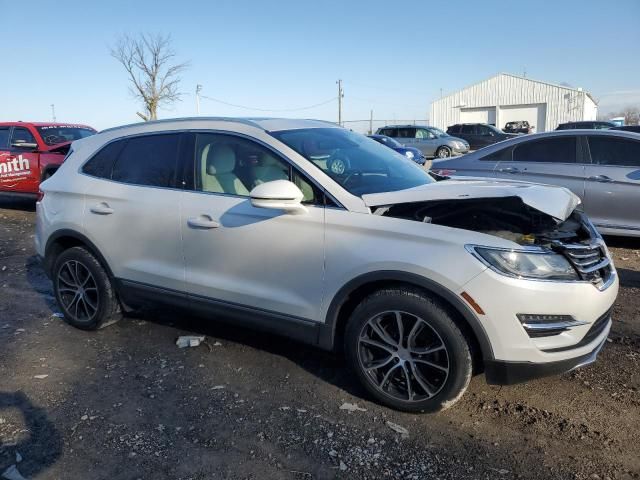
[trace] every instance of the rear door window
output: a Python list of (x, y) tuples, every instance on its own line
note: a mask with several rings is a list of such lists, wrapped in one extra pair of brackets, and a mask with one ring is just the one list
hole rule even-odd
[(402, 127), (397, 129), (398, 131), (397, 136), (400, 138), (415, 138), (416, 136), (416, 129), (414, 128), (407, 128), (409, 127), (402, 128)]
[(528, 142), (518, 145), (514, 147), (513, 156), (513, 161), (520, 162), (538, 162), (561, 163), (577, 163), (577, 141), (576, 137), (570, 136), (566, 137), (560, 137)]
[(116, 160), (112, 173), (112, 180), (130, 184), (168, 188), (174, 187), (179, 153), (179, 134), (160, 134), (130, 138)]
[(89, 175), (100, 178), (111, 179), (113, 167), (119, 154), (126, 143), (126, 140), (120, 140), (108, 144), (90, 159), (82, 168), (82, 172)]
[(480, 159), (482, 161), (504, 162), (508, 162), (512, 161), (512, 147), (504, 148), (491, 153), (485, 156)]
[(0, 149), (7, 148), (8, 148), (9, 140), (9, 134), (10, 128), (8, 127), (0, 127)]
[(398, 132), (396, 128), (386, 128), (381, 131), (382, 136), (383, 135), (385, 135), (391, 137), (396, 137), (398, 136)]
[(640, 167), (640, 142), (628, 139), (602, 136), (588, 136), (588, 143), (591, 156), (593, 163), (601, 165), (617, 166)]

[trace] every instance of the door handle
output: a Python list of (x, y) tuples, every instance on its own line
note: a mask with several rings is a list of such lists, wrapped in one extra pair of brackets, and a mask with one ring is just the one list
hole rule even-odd
[(208, 215), (201, 215), (197, 217), (188, 218), (187, 223), (190, 227), (198, 229), (211, 229), (220, 227), (220, 223), (214, 220)]
[(588, 180), (604, 183), (609, 183), (615, 181), (613, 179), (605, 175), (598, 175), (596, 176), (592, 176), (588, 177)]
[(113, 214), (114, 210), (105, 202), (101, 202), (101, 203), (95, 205), (90, 208), (90, 211), (95, 214), (102, 215), (106, 215)]
[(499, 169), (500, 172), (507, 173), (520, 173), (520, 170), (517, 168), (512, 167), (508, 167), (508, 168)]

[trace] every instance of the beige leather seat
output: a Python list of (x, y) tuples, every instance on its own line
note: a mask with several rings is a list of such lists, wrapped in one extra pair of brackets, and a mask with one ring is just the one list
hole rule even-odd
[(202, 190), (208, 192), (233, 194), (237, 195), (248, 196), (249, 192), (246, 187), (234, 172), (236, 161), (235, 151), (227, 145), (222, 145), (210, 144), (203, 148), (201, 166), (202, 164)]
[[(289, 180), (288, 166), (282, 161), (267, 153), (263, 153), (261, 159), (260, 164), (253, 169), (254, 181), (254, 186), (267, 182), (277, 180)], [(313, 190), (311, 186), (296, 175), (294, 182), (301, 190), (303, 194), (303, 201), (312, 201), (314, 198)]]
[(277, 180), (289, 180), (288, 167), (276, 158), (268, 153), (263, 153), (261, 156), (260, 163), (253, 168), (254, 182), (254, 186), (267, 182)]

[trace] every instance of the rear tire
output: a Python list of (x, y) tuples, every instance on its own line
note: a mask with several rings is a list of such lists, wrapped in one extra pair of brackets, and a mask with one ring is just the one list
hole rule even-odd
[(112, 284), (107, 273), (98, 260), (85, 247), (73, 247), (61, 253), (55, 260), (52, 275), (55, 296), (64, 316), (65, 321), (74, 327), (85, 330), (95, 330), (109, 325), (121, 319), (121, 309)]
[(471, 379), (473, 367), (469, 344), (445, 307), (422, 291), (406, 287), (381, 290), (370, 295), (357, 306), (347, 324), (345, 335), (345, 352), (348, 362), (367, 391), (379, 402), (395, 409), (411, 412), (437, 412), (450, 407), (461, 398)]

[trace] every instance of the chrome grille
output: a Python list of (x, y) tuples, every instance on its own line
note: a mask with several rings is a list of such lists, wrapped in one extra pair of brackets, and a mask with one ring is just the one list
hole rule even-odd
[(561, 251), (574, 267), (582, 279), (597, 284), (603, 283), (607, 281), (611, 274), (611, 266), (610, 261), (606, 254), (605, 248), (603, 242), (595, 242), (588, 244), (579, 243), (573, 244), (564, 244), (559, 242), (555, 245), (557, 250)]

